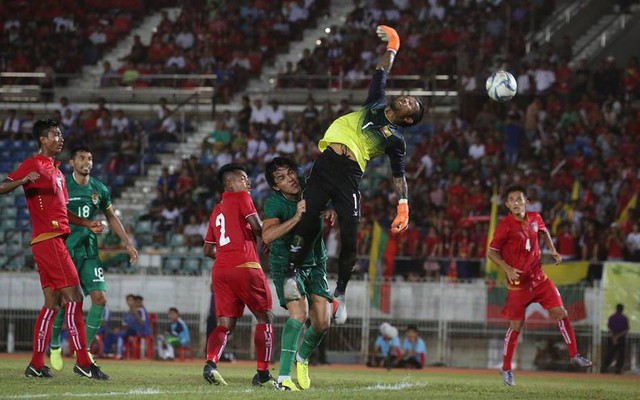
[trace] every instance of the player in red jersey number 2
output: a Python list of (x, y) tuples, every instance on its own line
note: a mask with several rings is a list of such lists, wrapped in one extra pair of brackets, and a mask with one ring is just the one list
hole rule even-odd
[(262, 224), (249, 193), (251, 186), (244, 168), (237, 164), (227, 164), (220, 168), (217, 176), (225, 190), (222, 195), (222, 199), (215, 207), (211, 215), (203, 249), (204, 255), (215, 259), (212, 272), (212, 276), (218, 326), (209, 335), (207, 346), (207, 359), (203, 371), (203, 377), (210, 383), (227, 385), (217, 368), (217, 364), (224, 350), (228, 336), (235, 327), (237, 319), (243, 315), (245, 305), (252, 312), (258, 321), (254, 336), (257, 364), (257, 372), (253, 379), (252, 384), (259, 386), (270, 384), (275, 386), (275, 382), (269, 372), (273, 341), (272, 316), (272, 298), (266, 277), (261, 267), (256, 244), (256, 236), (261, 236)]
[(507, 188), (505, 194), (505, 204), (509, 211), (508, 216), (497, 225), (488, 253), (490, 259), (504, 270), (507, 277), (508, 293), (506, 302), (502, 312), (503, 317), (511, 321), (504, 340), (502, 375), (506, 386), (515, 386), (511, 363), (525, 317), (525, 310), (531, 303), (540, 303), (558, 323), (558, 327), (567, 346), (572, 362), (582, 367), (589, 367), (593, 363), (578, 353), (574, 332), (560, 294), (554, 284), (545, 274), (541, 265), (541, 253), (539, 243), (539, 235), (543, 239), (556, 263), (560, 263), (562, 258), (555, 249), (551, 236), (547, 229), (541, 216), (535, 212), (526, 212), (526, 189), (518, 184)]

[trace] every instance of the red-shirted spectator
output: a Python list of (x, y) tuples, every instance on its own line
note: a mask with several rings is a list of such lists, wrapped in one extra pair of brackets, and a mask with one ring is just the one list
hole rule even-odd
[(625, 243), (626, 238), (624, 233), (618, 224), (613, 222), (607, 232), (607, 261), (620, 261), (624, 259)]
[(576, 239), (571, 230), (571, 227), (569, 223), (562, 223), (557, 238), (557, 249), (558, 253), (562, 256), (563, 260), (572, 260), (577, 258), (576, 250)]
[(592, 221), (586, 221), (583, 235), (580, 239), (580, 245), (582, 249), (581, 260), (597, 261), (598, 257), (599, 247), (599, 236), (596, 230), (595, 225)]

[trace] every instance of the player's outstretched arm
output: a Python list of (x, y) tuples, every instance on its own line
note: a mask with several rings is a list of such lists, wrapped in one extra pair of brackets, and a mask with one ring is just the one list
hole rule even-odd
[(387, 49), (381, 58), (376, 67), (377, 70), (382, 70), (389, 73), (392, 67), (394, 60), (396, 54), (400, 47), (400, 40), (398, 35), (395, 29), (385, 25), (381, 25), (376, 28), (376, 32), (382, 41), (387, 42)]
[(114, 212), (111, 206), (103, 211), (108, 223), (111, 228), (121, 240), (130, 257), (130, 264), (136, 264), (138, 257), (138, 253), (137, 249), (133, 246), (128, 236), (124, 227), (121, 222), (117, 216)]
[(555, 264), (558, 264), (562, 262), (562, 257), (557, 251), (555, 248), (552, 238), (548, 230), (545, 230), (540, 232), (543, 239), (553, 258), (555, 262)]
[(36, 172), (30, 172), (28, 175), (21, 179), (15, 181), (10, 179), (6, 179), (0, 183), (0, 194), (6, 194), (11, 192), (20, 186), (30, 183), (34, 182), (38, 179), (40, 175)]
[(405, 176), (403, 175), (399, 177), (393, 177), (394, 190), (398, 199), (397, 214), (392, 223), (391, 230), (392, 233), (398, 233), (403, 231), (408, 228), (409, 218), (408, 191), (408, 188)]
[(70, 211), (68, 211), (68, 215), (69, 223), (75, 225), (84, 227), (90, 229), (93, 233), (99, 234), (103, 232), (104, 228), (101, 222), (97, 221), (93, 221), (85, 218), (82, 218)]

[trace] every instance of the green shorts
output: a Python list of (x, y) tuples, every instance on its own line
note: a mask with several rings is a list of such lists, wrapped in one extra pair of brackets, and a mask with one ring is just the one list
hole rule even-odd
[[(298, 275), (297, 282), (301, 295), (306, 296), (310, 306), (312, 303), (312, 295), (317, 295), (325, 298), (332, 303), (333, 297), (329, 290), (326, 269), (326, 261), (316, 266), (303, 266), (298, 271)], [(284, 285), (285, 277), (283, 272), (284, 268), (275, 271), (272, 264), (272, 269), (271, 273), (280, 305), (285, 309), (288, 302), (284, 298)]]
[(78, 257), (72, 259), (77, 269), (81, 285), (85, 296), (89, 295), (90, 292), (95, 291), (106, 291), (106, 283), (104, 277), (104, 273), (101, 260), (97, 257)]
[(168, 336), (166, 337), (165, 338), (166, 342), (173, 347), (176, 348), (183, 347), (179, 338), (174, 336)]

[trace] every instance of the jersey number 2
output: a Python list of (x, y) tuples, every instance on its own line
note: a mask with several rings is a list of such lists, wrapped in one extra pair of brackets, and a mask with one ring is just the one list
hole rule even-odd
[(220, 236), (218, 245), (223, 246), (227, 244), (231, 241), (229, 237), (226, 236), (225, 218), (223, 214), (219, 214), (216, 218), (216, 227), (220, 227)]

